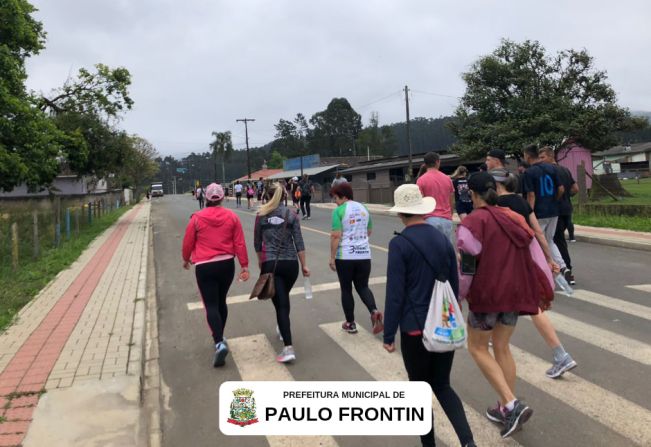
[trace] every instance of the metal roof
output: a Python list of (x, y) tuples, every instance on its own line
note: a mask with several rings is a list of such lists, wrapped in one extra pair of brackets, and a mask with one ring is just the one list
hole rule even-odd
[[(304, 168), (303, 173), (309, 176), (313, 176), (331, 170), (335, 169), (341, 165), (336, 164), (334, 165), (322, 166), (310, 168)], [(269, 180), (282, 179), (301, 176), (301, 169), (284, 171), (267, 177)]]
[(642, 143), (637, 143), (631, 144), (627, 150), (627, 146), (616, 146), (609, 149), (605, 151), (596, 152), (592, 155), (599, 156), (624, 155), (631, 154), (642, 153), (651, 151), (651, 142), (646, 142)]
[[(350, 174), (358, 172), (373, 171), (377, 170), (403, 167), (408, 166), (409, 160), (405, 158), (397, 160), (384, 161), (376, 163), (368, 163), (350, 168), (340, 171), (343, 174)], [(440, 154), (439, 157), (442, 162), (453, 160), (458, 160), (459, 156), (456, 154)], [(417, 167), (424, 162), (424, 156), (412, 157), (412, 162), (413, 166)]]

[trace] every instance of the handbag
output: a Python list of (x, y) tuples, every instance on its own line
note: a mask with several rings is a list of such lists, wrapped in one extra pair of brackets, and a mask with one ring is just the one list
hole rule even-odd
[(253, 299), (256, 298), (260, 300), (264, 300), (272, 298), (275, 294), (275, 288), (274, 277), (278, 261), (278, 257), (280, 256), (280, 252), (284, 246), (287, 230), (287, 225), (289, 218), (289, 210), (287, 210), (283, 227), (283, 241), (279, 249), (279, 252), (274, 263), (274, 266), (271, 272), (265, 273), (261, 273), (250, 295), (249, 299)]
[[(433, 288), (425, 324), (421, 326), (411, 300), (409, 304), (422, 333), (422, 341), (426, 350), (430, 352), (449, 352), (466, 346), (466, 325), (460, 307), (448, 279), (442, 275), (436, 278)], [(419, 248), (406, 236), (400, 233), (395, 233), (408, 241), (435, 272), (435, 269)]]

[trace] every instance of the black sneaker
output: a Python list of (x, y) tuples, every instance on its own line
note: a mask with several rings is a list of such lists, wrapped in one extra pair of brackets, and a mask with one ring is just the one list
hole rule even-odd
[(513, 411), (507, 411), (505, 415), (505, 426), (500, 433), (503, 439), (504, 438), (508, 437), (513, 433), (520, 428), (523, 424), (527, 422), (533, 413), (533, 410), (520, 401), (516, 401)]
[(358, 332), (355, 322), (348, 322), (346, 321), (342, 323), (342, 329), (347, 332), (351, 334), (354, 334)]
[(228, 347), (224, 341), (222, 341), (216, 345), (215, 354), (213, 360), (213, 367), (220, 367), (225, 365), (225, 361), (227, 354), (228, 356), (229, 351)]
[(571, 269), (566, 269), (564, 272), (564, 276), (569, 285), (575, 285), (576, 283), (575, 279), (572, 273)]
[(498, 423), (504, 425), (505, 423), (505, 417), (501, 410), (500, 411), (500, 406), (499, 401), (496, 407), (490, 408), (487, 409), (485, 414), (488, 419), (492, 422)]

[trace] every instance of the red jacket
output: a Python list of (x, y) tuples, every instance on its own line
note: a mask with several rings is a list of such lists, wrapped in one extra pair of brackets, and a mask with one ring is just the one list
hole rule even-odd
[(482, 245), (481, 253), (477, 256), (477, 269), (472, 281), (468, 298), (470, 309), (474, 312), (484, 313), (501, 312), (518, 312), (522, 314), (537, 314), (539, 307), (546, 310), (555, 295), (544, 273), (533, 260), (528, 247), (534, 235), (521, 216), (506, 208), (486, 206), (474, 210), (461, 222)]
[(190, 261), (194, 263), (208, 261), (220, 255), (232, 255), (238, 258), (241, 267), (248, 267), (248, 256), (242, 226), (239, 218), (236, 213), (219, 205), (214, 207), (207, 207), (192, 215), (187, 226), (183, 242), (182, 254), (184, 261)]

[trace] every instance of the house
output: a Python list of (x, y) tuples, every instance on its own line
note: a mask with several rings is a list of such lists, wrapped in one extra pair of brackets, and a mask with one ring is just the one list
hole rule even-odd
[[(261, 178), (265, 180), (271, 176), (280, 172), (282, 172), (282, 169), (270, 169), (265, 168), (251, 173), (251, 181), (255, 182)], [(245, 183), (249, 180), (248, 174), (234, 180), (229, 183), (234, 183), (239, 180), (241, 183)]]
[(644, 142), (621, 146), (616, 146), (604, 151), (593, 153), (593, 161), (594, 171), (596, 174), (613, 173), (624, 175), (628, 174), (632, 177), (638, 175), (643, 176), (647, 176), (651, 174), (651, 142)]
[[(368, 203), (392, 203), (394, 190), (405, 182), (407, 173), (409, 169), (409, 161), (408, 156), (397, 156), (364, 162), (361, 162), (356, 166), (340, 171), (352, 184), (355, 200)], [(462, 163), (461, 159), (458, 154), (446, 153), (440, 153), (441, 165), (441, 171), (449, 175)], [(424, 154), (413, 154), (412, 159), (412, 178), (416, 178), (419, 170), (424, 161)], [(463, 163), (471, 172), (477, 170), (483, 160), (477, 160)]]
[(91, 177), (84, 176), (80, 177), (73, 174), (61, 174), (55, 178), (49, 188), (41, 191), (33, 192), (29, 192), (27, 186), (24, 184), (17, 186), (10, 192), (0, 192), (0, 199), (36, 198), (43, 197), (47, 197), (51, 194), (59, 196), (81, 196), (91, 194), (102, 194), (108, 192), (108, 187), (106, 179), (95, 179)]

